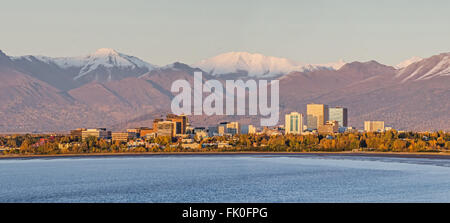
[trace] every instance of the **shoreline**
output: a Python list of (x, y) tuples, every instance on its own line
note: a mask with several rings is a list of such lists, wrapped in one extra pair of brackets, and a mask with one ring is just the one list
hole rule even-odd
[(141, 157), (164, 156), (227, 156), (250, 155), (277, 155), (281, 156), (286, 155), (309, 156), (307, 155), (324, 156), (349, 156), (372, 157), (382, 157), (405, 158), (416, 158), (439, 159), (450, 159), (450, 153), (426, 153), (428, 152), (420, 153), (396, 152), (164, 152), (152, 153), (147, 152), (143, 153), (102, 153), (80, 154), (62, 154), (40, 155), (0, 155), (0, 160), (6, 160), (15, 159), (19, 160), (23, 159), (56, 158), (85, 158), (130, 157)]

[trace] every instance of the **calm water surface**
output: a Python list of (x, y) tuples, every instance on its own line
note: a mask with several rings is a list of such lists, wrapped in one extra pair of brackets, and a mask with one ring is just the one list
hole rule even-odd
[(172, 156), (65, 158), (13, 160), (0, 160), (0, 202), (450, 202), (450, 159), (427, 159), (405, 158), (296, 155), (203, 155), (199, 156), (179, 155)]

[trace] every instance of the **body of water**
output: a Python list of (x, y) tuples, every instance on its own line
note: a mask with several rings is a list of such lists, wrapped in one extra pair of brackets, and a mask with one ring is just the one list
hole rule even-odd
[(450, 159), (399, 158), (332, 155), (322, 156), (312, 155), (160, 155), (158, 156), (55, 158), (12, 159), (0, 160), (0, 202), (450, 202)]

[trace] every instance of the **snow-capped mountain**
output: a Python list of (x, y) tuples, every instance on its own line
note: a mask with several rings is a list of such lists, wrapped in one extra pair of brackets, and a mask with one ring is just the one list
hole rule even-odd
[(83, 83), (94, 81), (102, 82), (112, 80), (118, 80), (130, 76), (139, 76), (156, 68), (156, 66), (146, 62), (136, 57), (127, 55), (108, 48), (100, 48), (93, 53), (86, 56), (74, 57), (57, 57), (55, 58), (43, 56), (30, 56), (32, 55), (17, 57), (13, 57), (13, 61), (34, 62), (38, 61), (47, 64), (56, 66), (73, 75), (73, 80)]
[(412, 64), (420, 61), (424, 59), (423, 58), (414, 56), (414, 57), (408, 59), (404, 61), (403, 61), (395, 66), (393, 66), (397, 69), (401, 69), (406, 67)]
[(340, 61), (334, 62), (323, 64), (316, 64), (315, 66), (323, 67), (331, 69), (338, 70), (346, 64), (348, 63), (346, 62), (342, 59), (338, 60)]
[(209, 58), (192, 65), (193, 67), (197, 67), (214, 76), (233, 74), (244, 75), (250, 77), (264, 78), (269, 77), (276, 77), (295, 71), (310, 71), (320, 69), (338, 69), (346, 63), (342, 61), (336, 63), (324, 64), (305, 64), (297, 62), (284, 58), (268, 56), (256, 53), (240, 52), (230, 52), (214, 56), (216, 57)]
[(416, 81), (425, 80), (437, 77), (446, 76), (450, 76), (450, 53), (441, 53), (443, 54), (436, 55), (419, 61), (411, 64), (408, 66), (399, 70), (398, 71), (395, 77), (399, 79), (403, 82), (410, 81)]
[[(11, 57), (0, 51), (0, 132), (45, 131), (67, 130), (85, 126), (100, 126), (113, 127), (116, 131), (139, 126), (151, 126), (152, 120), (170, 112), (170, 100), (175, 96), (171, 90), (172, 82), (181, 79), (193, 83), (193, 73), (201, 70), (182, 63), (174, 63), (166, 66), (156, 67), (134, 57), (128, 56), (109, 49), (102, 49), (89, 55), (80, 57), (54, 58), (35, 56)], [(222, 61), (216, 58), (223, 65), (221, 70), (217, 70), (215, 64), (209, 67), (210, 71), (220, 71), (213, 74), (225, 76), (218, 77), (204, 74), (203, 79), (227, 79), (226, 72), (236, 72), (236, 65), (244, 75), (251, 74), (257, 77), (267, 77), (263, 75), (290, 73), (280, 77), (280, 113), (295, 111), (305, 112), (306, 104), (319, 102), (334, 106), (343, 105), (351, 111), (350, 125), (360, 128), (364, 120), (384, 120), (399, 129), (424, 130), (450, 130), (450, 100), (450, 53), (445, 53), (427, 58), (400, 69), (381, 64), (375, 61), (346, 63), (342, 61), (336, 63), (317, 65), (306, 65), (283, 59), (245, 53), (237, 56), (230, 53), (227, 60)], [(213, 125), (224, 119), (219, 116), (195, 116), (192, 123), (206, 126)], [(236, 121), (251, 123), (251, 119), (236, 116)], [(309, 72), (289, 72), (302, 69)]]

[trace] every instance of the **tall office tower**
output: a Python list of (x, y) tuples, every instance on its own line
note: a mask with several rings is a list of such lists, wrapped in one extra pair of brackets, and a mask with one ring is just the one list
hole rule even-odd
[(332, 107), (330, 108), (329, 109), (329, 116), (328, 120), (335, 121), (337, 121), (339, 125), (339, 127), (347, 127), (348, 121), (348, 119), (347, 108), (341, 107)]
[(288, 134), (301, 134), (303, 131), (303, 114), (301, 114), (297, 112), (291, 112), (290, 114), (286, 114), (285, 117), (285, 133)]
[(364, 124), (364, 130), (367, 132), (383, 132), (385, 130), (384, 121), (365, 121)]
[(328, 114), (329, 114), (328, 110), (328, 106), (324, 104), (307, 104), (307, 128), (310, 130), (317, 130), (319, 126), (321, 126), (325, 124), (325, 123), (328, 119)]
[(186, 132), (186, 128), (188, 123), (187, 116), (183, 115), (168, 114), (166, 117), (167, 122), (168, 121), (171, 121), (175, 123), (175, 134), (185, 134)]

